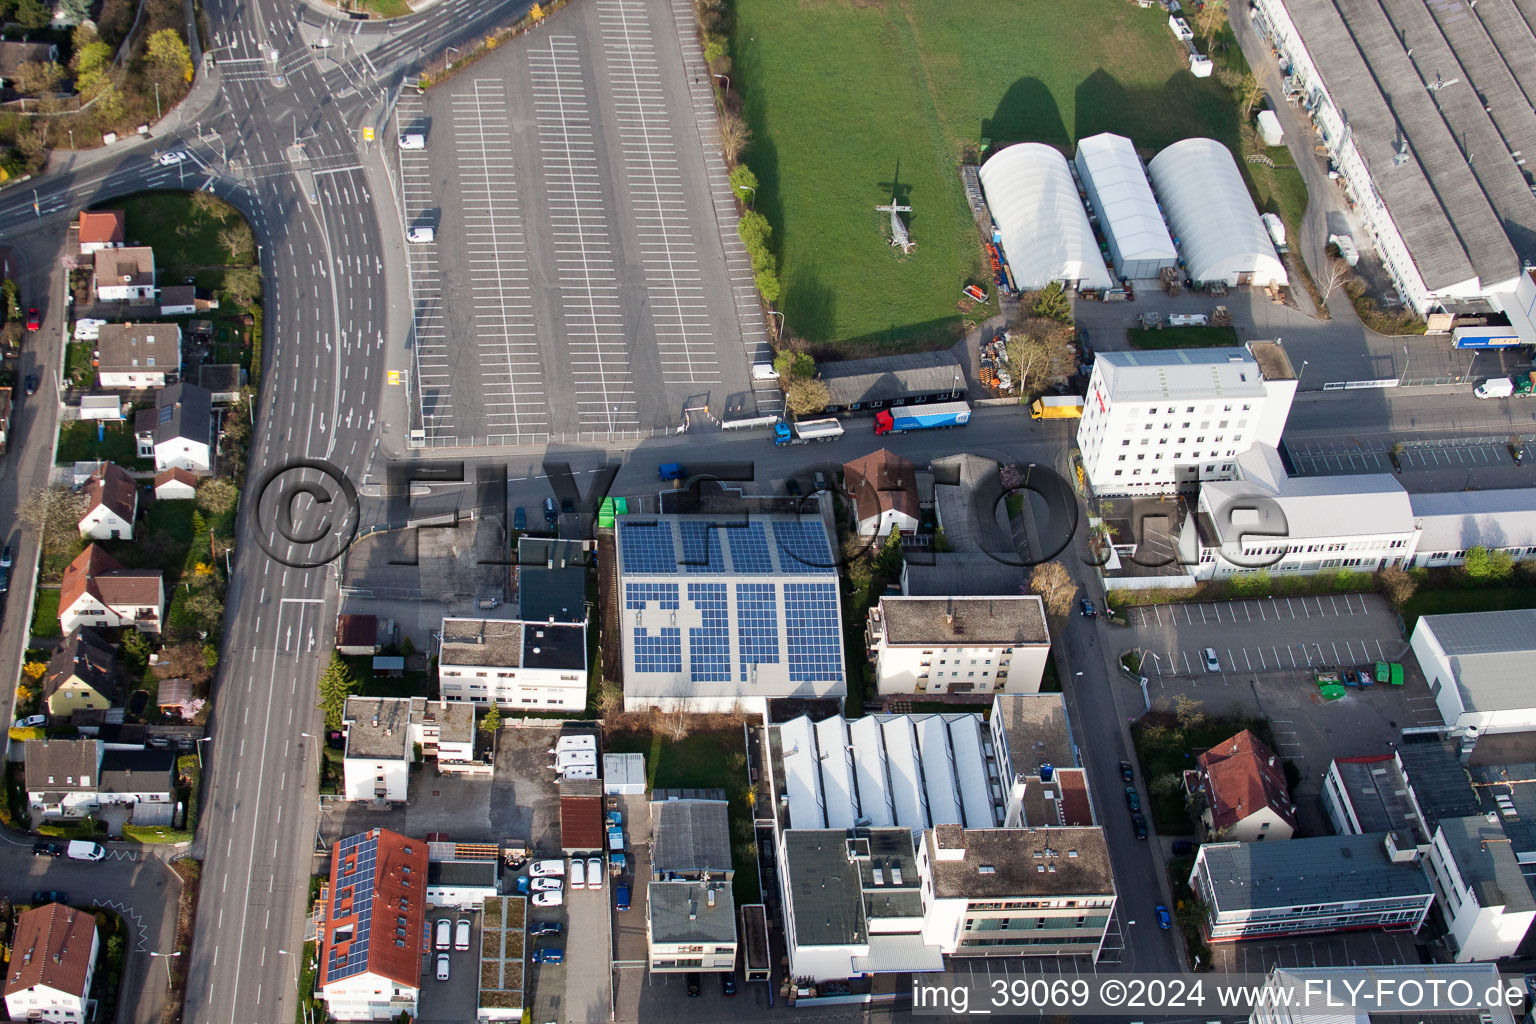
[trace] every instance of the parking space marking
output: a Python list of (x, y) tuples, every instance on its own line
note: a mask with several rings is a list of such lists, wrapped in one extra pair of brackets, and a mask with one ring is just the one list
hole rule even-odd
[(484, 425), (490, 443), (542, 443), (548, 441), (549, 420), (540, 344), (534, 319), (529, 262), (515, 167), (505, 85), (501, 80), (481, 78), (451, 96), (455, 149), (460, 179), (459, 208), (464, 221), (464, 247), (472, 272), (475, 326)]
[(563, 331), (575, 393), (578, 421), (584, 429), (609, 433), (639, 431), (638, 409), (628, 355), (628, 341), (620, 307), (614, 259), (602, 197), (591, 119), (581, 75), (580, 57), (574, 36), (551, 36), (544, 47), (531, 47), (528, 56), (541, 161), (554, 240), (555, 264), (563, 313)]
[(691, 231), (692, 218), (684, 192), (675, 142), (661, 82), (661, 70), (643, 5), (637, 0), (598, 0), (599, 18), (607, 44), (605, 48), (613, 83), (613, 97), (627, 183), (631, 196), (660, 364), (667, 383), (719, 383), (721, 379), (697, 253)]
[[(428, 443), (453, 443), (456, 438), (451, 399), (453, 393), (437, 242), (407, 244), (406, 260), (414, 326), (414, 381), (410, 382), (421, 413), (422, 428)], [(398, 150), (397, 155), (402, 220), (407, 232), (424, 219), (434, 200), (430, 163), (426, 150)], [(420, 128), (426, 121), (421, 97), (401, 95), (396, 114), (402, 134)]]

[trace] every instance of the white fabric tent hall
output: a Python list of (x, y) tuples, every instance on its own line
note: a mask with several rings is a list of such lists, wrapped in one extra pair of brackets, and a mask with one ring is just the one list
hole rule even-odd
[(1131, 280), (1156, 279), (1163, 269), (1177, 265), (1178, 256), (1140, 160), (1131, 141), (1123, 136), (1104, 133), (1080, 140), (1074, 162), (1108, 243), (1112, 262), (1118, 275)]
[(1169, 145), (1149, 162), (1148, 171), (1186, 265), (1189, 278), (1198, 283), (1224, 281), (1230, 286), (1288, 284), (1288, 275), (1250, 197), (1238, 165), (1229, 150), (1217, 141), (1194, 137)]
[(1053, 147), (1037, 143), (1019, 143), (997, 152), (982, 165), (979, 173), (987, 203), (1001, 235), (1003, 251), (1011, 267), (1016, 284), (1022, 289), (1039, 289), (1055, 280), (1084, 289), (1107, 289), (1112, 282), (1065, 157)]

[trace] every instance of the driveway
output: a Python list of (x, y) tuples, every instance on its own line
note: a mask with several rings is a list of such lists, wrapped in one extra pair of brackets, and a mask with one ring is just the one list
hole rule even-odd
[(1216, 971), (1238, 973), (1264, 974), (1273, 968), (1339, 967), (1360, 965), (1416, 964), (1422, 962), (1413, 936), (1409, 933), (1369, 930), (1344, 934), (1312, 936), (1260, 941), (1216, 943), (1212, 947), (1212, 958)]
[(327, 798), (321, 802), (320, 832), (327, 843), (376, 828), (386, 828), (404, 835), (424, 835), (439, 831), (461, 842), (494, 842), (506, 837), (495, 830), (491, 813), (493, 784), (483, 776), (438, 775), (430, 763), (411, 770), (408, 799), (406, 806), (382, 811), (372, 810), (368, 804)]
[(502, 839), (526, 841), (539, 855), (551, 857), (561, 856), (561, 840), (559, 820), (559, 795), (554, 773), (548, 766), (551, 760), (549, 752), (562, 730), (558, 724), (504, 725), (497, 738), (495, 773), (491, 788), (490, 806), (491, 824), (495, 835)]

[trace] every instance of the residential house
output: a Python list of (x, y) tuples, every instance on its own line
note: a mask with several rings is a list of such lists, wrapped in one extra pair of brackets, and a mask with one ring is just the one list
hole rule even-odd
[(124, 323), (101, 325), (95, 345), (95, 358), (99, 387), (106, 389), (125, 389), (136, 390), (162, 388), (179, 377), (182, 359), (181, 328), (173, 323)]
[(209, 392), (196, 386), (182, 382), (165, 387), (156, 393), (156, 409), (138, 412), (135, 423), (139, 458), (154, 458), (156, 472), (177, 468), (196, 474), (211, 474), (214, 449), (212, 404)]
[(408, 796), (409, 774), (419, 744), (423, 756), (433, 756), (441, 765), (451, 762), (465, 762), (474, 760), (474, 706), (468, 703), (410, 698), (347, 698), (343, 719), (346, 738), (344, 754), (344, 794), (347, 800), (405, 802)]
[(13, 89), (22, 65), (29, 63), (43, 64), (58, 61), (58, 49), (55, 44), (48, 42), (31, 42), (4, 40), (0, 42), (0, 87)]
[(393, 1020), (403, 1013), (413, 1017), (418, 1013), (429, 870), (427, 844), (384, 829), (376, 829), (345, 838), (333, 845), (330, 876), (318, 924), (319, 967), (315, 983), (332, 1016), (341, 1021)]
[(102, 248), (93, 254), (95, 288), (97, 301), (147, 301), (154, 299), (156, 274), (153, 250), (148, 247)]
[(579, 710), (586, 705), (588, 673), (586, 623), (447, 618), (442, 623), (438, 671), (442, 698), (512, 709), (560, 709)]
[(88, 255), (100, 250), (121, 247), (126, 243), (126, 214), (124, 210), (103, 210), (99, 211), (81, 211), (78, 223), (79, 254)]
[(132, 540), (138, 505), (138, 488), (136, 480), (125, 470), (110, 462), (101, 465), (88, 481), (84, 490), (86, 509), (78, 525), (80, 535), (95, 540)]
[(587, 570), (592, 561), (591, 554), (579, 540), (524, 536), (518, 538), (513, 590), (517, 599), (518, 618), (525, 622), (585, 624), (588, 618), (586, 591)]
[(81, 709), (104, 710), (111, 707), (115, 690), (117, 660), (115, 650), (87, 626), (74, 630), (53, 654), (41, 679), (42, 697), (49, 715), (64, 718)]
[(877, 689), (880, 694), (954, 694), (1038, 693), (1050, 650), (1050, 637), (1041, 597), (1027, 596), (964, 598), (884, 596), (868, 612), (867, 642), (875, 670)]
[(98, 789), (104, 748), (100, 740), (61, 740), (31, 740), (25, 742), (25, 781), (31, 814), (40, 819), (77, 819), (91, 815), (98, 808)]
[(1533, 661), (1536, 657), (1536, 609), (1421, 615), (1411, 635), (1409, 644), (1445, 726), (1461, 739), (1464, 748), (1470, 752), (1482, 735), (1536, 731), (1536, 693), (1530, 685)]
[(99, 950), (99, 938), (93, 914), (58, 903), (48, 903), (19, 914), (10, 946), (10, 959), (6, 975), (5, 1000), (9, 1018), (15, 1021), (39, 1021), (51, 1024), (84, 1024), (88, 1020), (90, 992)]
[(997, 779), (991, 785), (1001, 784), (1006, 794), (1000, 825), (1010, 828), (1057, 826), (1088, 827), (1096, 824), (1087, 780), (1072, 733), (1064, 695), (1057, 693), (1039, 694), (1000, 694), (994, 697), (988, 723)]
[(652, 841), (651, 881), (647, 885), (647, 934), (650, 971), (658, 973), (733, 971), (738, 947), (735, 907), (731, 883), (733, 874), (727, 804), (722, 791), (713, 799), (691, 798), (680, 792), (657, 790), (651, 803)]
[(883, 448), (844, 465), (845, 485), (852, 501), (851, 513), (860, 536), (886, 538), (893, 530), (903, 534), (914, 534), (921, 525), (915, 469), (910, 461)]
[(160, 316), (170, 316), (191, 315), (197, 313), (196, 288), (192, 285), (175, 285), (159, 288)]
[(168, 826), (173, 822), (176, 787), (176, 754), (168, 750), (124, 750), (108, 749), (104, 753), (100, 770), (98, 801), (101, 807), (123, 807), (129, 810), (133, 824), (137, 826)]
[(455, 855), (449, 859), (439, 859), (434, 855), (429, 855), (427, 895), (428, 906), (449, 907), (469, 911), (482, 908), (486, 900), (499, 894), (499, 863), (493, 854), (488, 857), (460, 857), (455, 845)]
[(222, 364), (204, 363), (198, 367), (197, 380), (198, 385), (210, 393), (211, 400), (215, 406), (224, 406), (231, 405), (239, 399), (241, 390), (248, 382), (248, 372), (237, 364)]
[(1248, 842), (1290, 839), (1297, 827), (1294, 807), (1290, 799), (1283, 766), (1273, 750), (1246, 729), (1205, 751), (1198, 757), (1190, 788), (1204, 798), (1202, 820), (1208, 835), (1217, 838)]
[(159, 570), (128, 570), (93, 542), (65, 568), (61, 582), (59, 620), (66, 635), (82, 625), (100, 628), (132, 627), (146, 633), (160, 633), (165, 604), (162, 575)]
[(154, 477), (153, 484), (156, 500), (195, 500), (199, 478), (187, 469), (171, 468), (160, 472)]

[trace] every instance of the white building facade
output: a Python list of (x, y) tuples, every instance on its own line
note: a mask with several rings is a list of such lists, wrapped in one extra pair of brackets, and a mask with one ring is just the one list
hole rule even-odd
[(1050, 650), (1050, 637), (1042, 601), (1037, 595), (973, 598), (884, 597), (869, 611), (868, 640), (875, 667), (877, 689), (881, 694), (1038, 693)]
[(479, 706), (496, 705), (505, 709), (581, 711), (586, 706), (588, 681), (586, 623), (574, 624), (450, 618), (443, 619), (438, 671), (442, 697), (446, 700), (471, 702)]

